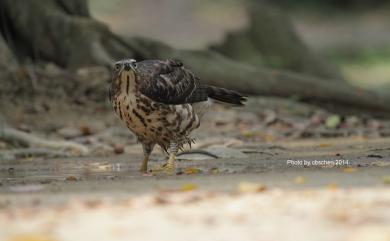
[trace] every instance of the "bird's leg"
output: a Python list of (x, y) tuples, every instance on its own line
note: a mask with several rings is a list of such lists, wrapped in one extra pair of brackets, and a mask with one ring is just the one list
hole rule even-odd
[(148, 163), (150, 155), (153, 149), (155, 144), (149, 143), (143, 143), (142, 146), (143, 148), (144, 158), (142, 162), (141, 169), (140, 167), (140, 172), (145, 173), (147, 173), (148, 169)]
[(178, 151), (178, 146), (176, 142), (172, 142), (170, 143), (169, 154), (169, 158), (165, 164), (163, 166), (159, 167), (153, 169), (152, 172), (163, 172), (169, 175), (171, 175), (175, 174), (175, 165), (176, 155)]
[(170, 153), (169, 160), (168, 158), (165, 168), (166, 166), (166, 169), (167, 173), (172, 174), (174, 174), (175, 168), (176, 155), (178, 151), (178, 147), (177, 143), (173, 142), (171, 142), (170, 145)]

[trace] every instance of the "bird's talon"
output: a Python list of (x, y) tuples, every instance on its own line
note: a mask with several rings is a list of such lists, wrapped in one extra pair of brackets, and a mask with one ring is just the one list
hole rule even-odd
[(169, 163), (164, 163), (166, 164), (154, 166), (151, 170), (152, 173), (161, 174), (174, 175), (176, 170), (175, 166), (173, 165), (169, 165)]

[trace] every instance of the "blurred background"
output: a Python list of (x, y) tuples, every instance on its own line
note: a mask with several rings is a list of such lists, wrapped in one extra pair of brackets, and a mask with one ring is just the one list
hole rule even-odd
[[(389, 63), (389, 48), (390, 32), (388, 28), (390, 4), (384, 0), (366, 1), (362, 0), (326, 1), (287, 1), (279, 0), (270, 2), (281, 9), (291, 20), (295, 30), (309, 48), (338, 66), (347, 80), (354, 84), (365, 88), (389, 91), (390, 72)], [(248, 18), (243, 1), (236, 0), (220, 1), (176, 1), (172, 0), (150, 1), (133, 1), (119, 0), (111, 2), (94, 0), (90, 2), (91, 11), (93, 16), (109, 25), (113, 31), (123, 36), (130, 37), (138, 36), (156, 39), (175, 47), (185, 49), (204, 49), (209, 46), (223, 41), (227, 33), (244, 28), (249, 24)], [(155, 11), (156, 7), (159, 11)]]

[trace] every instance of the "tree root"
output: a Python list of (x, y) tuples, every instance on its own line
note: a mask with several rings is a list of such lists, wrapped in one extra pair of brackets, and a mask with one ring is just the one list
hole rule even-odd
[(147, 58), (175, 58), (183, 60), (184, 63), (191, 67), (198, 76), (206, 83), (236, 90), (247, 94), (273, 96), (288, 97), (296, 96), (303, 101), (312, 103), (339, 112), (346, 112), (358, 113), (366, 112), (379, 117), (390, 117), (390, 96), (358, 88), (343, 82), (339, 82), (313, 76), (295, 73), (284, 70), (274, 70), (240, 62), (225, 57), (218, 53), (211, 51), (190, 51), (173, 49), (158, 42), (143, 39), (133, 40), (134, 48), (139, 49), (141, 55)]
[(78, 143), (67, 141), (57, 141), (44, 139), (12, 128), (5, 126), (0, 129), (0, 139), (9, 142), (13, 143), (17, 143), (23, 146), (30, 147), (40, 147), (58, 149), (63, 149), (68, 150), (68, 153), (74, 155), (84, 155), (89, 153), (89, 149), (85, 146)]
[(65, 157), (69, 156), (69, 153), (63, 150), (56, 150), (44, 148), (19, 148), (21, 149), (16, 149), (4, 151), (3, 150), (0, 154), (0, 160), (3, 161), (10, 161), (21, 158), (36, 157), (54, 158), (55, 157)]

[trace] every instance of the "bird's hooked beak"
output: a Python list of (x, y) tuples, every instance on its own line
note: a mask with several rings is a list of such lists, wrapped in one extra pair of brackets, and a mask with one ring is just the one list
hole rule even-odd
[(124, 70), (128, 71), (132, 69), (135, 73), (137, 68), (136, 61), (137, 60), (131, 59), (127, 61), (124, 64)]

